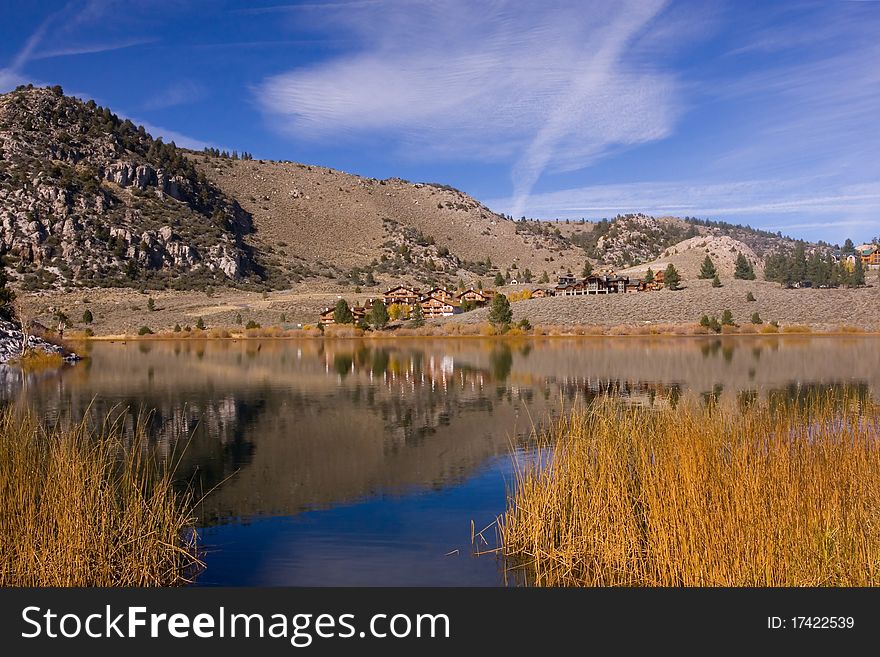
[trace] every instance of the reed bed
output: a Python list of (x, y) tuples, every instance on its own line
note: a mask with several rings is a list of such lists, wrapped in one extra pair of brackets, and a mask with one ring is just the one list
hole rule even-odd
[(654, 410), (627, 408), (612, 400), (577, 409), (552, 425), (535, 460), (519, 467), (505, 515), (497, 522), (500, 549), (508, 566), (534, 586), (872, 586), (880, 583), (880, 410), (875, 402), (830, 400), (816, 397), (806, 405), (771, 408), (759, 402), (746, 409), (680, 403), (676, 409)]
[(3, 503), (0, 507), (0, 586), (172, 586), (186, 583), (201, 565), (197, 557), (192, 495), (176, 491), (172, 484), (172, 470), (148, 455), (141, 438), (125, 446), (117, 424), (93, 432), (83, 424), (64, 430), (45, 430), (32, 416), (18, 416), (10, 410), (0, 411), (0, 488), (3, 492)]

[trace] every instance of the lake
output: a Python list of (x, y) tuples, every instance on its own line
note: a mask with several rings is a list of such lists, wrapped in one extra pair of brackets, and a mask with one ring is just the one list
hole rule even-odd
[(474, 339), (170, 341), (95, 342), (82, 346), (89, 359), (61, 370), (24, 376), (16, 370), (3, 369), (0, 388), (8, 403), (31, 408), (51, 424), (117, 413), (130, 433), (139, 413), (159, 453), (180, 460), (179, 475), (206, 494), (201, 532), (207, 566), (198, 585), (502, 585), (506, 581), (499, 561), (493, 555), (473, 556), (470, 523), (479, 531), (503, 512), (514, 452), (527, 456), (532, 430), (573, 404), (613, 393), (630, 404), (655, 407), (689, 397), (705, 404), (761, 398), (780, 403), (795, 403), (813, 390), (880, 398), (880, 337), (758, 336), (748, 337)]

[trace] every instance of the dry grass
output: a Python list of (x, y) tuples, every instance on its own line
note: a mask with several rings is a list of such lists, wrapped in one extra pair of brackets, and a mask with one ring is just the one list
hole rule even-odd
[(61, 367), (64, 362), (62, 355), (56, 352), (49, 352), (42, 349), (28, 349), (25, 353), (13, 362), (26, 371), (37, 371), (49, 369), (55, 369)]
[(880, 408), (872, 402), (833, 403), (815, 398), (808, 405), (771, 409), (761, 403), (746, 409), (690, 406), (658, 411), (626, 408), (610, 400), (576, 411), (554, 425), (549, 433), (553, 447), (542, 448), (537, 462), (521, 468), (504, 517), (497, 524), (504, 557), (533, 584), (545, 586), (857, 586), (880, 584)]
[(21, 417), (8, 410), (0, 413), (0, 488), (3, 492), (3, 503), (0, 509), (0, 586), (166, 586), (182, 584), (200, 565), (196, 555), (191, 495), (174, 490), (171, 470), (149, 457), (140, 440), (124, 448), (118, 427), (110, 425), (96, 433), (81, 425), (65, 430), (45, 431), (33, 417)]

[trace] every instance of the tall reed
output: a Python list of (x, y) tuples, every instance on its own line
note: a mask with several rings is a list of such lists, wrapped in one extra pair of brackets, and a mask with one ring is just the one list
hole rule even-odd
[(66, 429), (45, 430), (34, 417), (0, 411), (0, 489), (4, 493), (0, 510), (0, 586), (168, 586), (182, 584), (200, 565), (196, 552), (192, 496), (174, 489), (171, 469), (149, 456), (141, 431), (133, 444), (124, 445), (118, 426), (110, 424), (95, 432), (83, 424)]
[(508, 565), (533, 584), (543, 586), (855, 586), (880, 584), (880, 411), (875, 403), (814, 398), (806, 405), (774, 408), (758, 403), (746, 409), (678, 404), (678, 409), (652, 410), (627, 408), (612, 400), (576, 410), (552, 425), (536, 461), (520, 466), (505, 515), (498, 522), (501, 550)]

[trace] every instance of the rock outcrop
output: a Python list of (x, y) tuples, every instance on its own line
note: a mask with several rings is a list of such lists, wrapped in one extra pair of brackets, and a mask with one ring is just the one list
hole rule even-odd
[(203, 176), (174, 144), (163, 144), (129, 121), (122, 121), (107, 109), (63, 95), (59, 89), (22, 88), (0, 96), (0, 254), (26, 289), (81, 285), (198, 287), (213, 283), (234, 284), (259, 281), (263, 275), (252, 249), (243, 238), (253, 230), (250, 215)]

